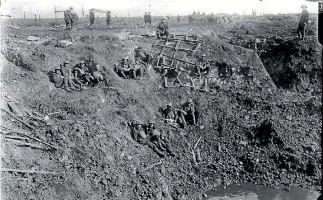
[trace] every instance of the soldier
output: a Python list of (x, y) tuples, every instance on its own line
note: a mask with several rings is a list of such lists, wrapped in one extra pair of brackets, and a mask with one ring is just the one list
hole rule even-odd
[(145, 133), (145, 129), (143, 127), (143, 123), (142, 123), (138, 121), (136, 122), (135, 123), (133, 129), (132, 128), (134, 140), (143, 145), (147, 145), (160, 156), (163, 157), (165, 156), (158, 148), (154, 143), (157, 139), (156, 137)]
[(72, 31), (74, 27), (76, 27), (78, 20), (78, 15), (74, 12), (72, 12), (71, 15), (71, 29)]
[(144, 20), (145, 28), (147, 26), (148, 22), (148, 16), (147, 12), (145, 12), (144, 16)]
[(166, 17), (163, 17), (157, 28), (156, 34), (157, 32), (157, 38), (160, 39), (160, 38), (165, 36), (167, 38), (169, 34), (168, 27), (168, 23), (166, 21)]
[(179, 23), (181, 18), (179, 14), (177, 17), (178, 24)]
[(193, 125), (197, 125), (196, 120), (196, 115), (195, 117), (196, 109), (196, 108), (194, 104), (192, 99), (190, 97), (186, 103), (185, 103), (180, 111), (182, 121), (185, 127), (186, 123), (187, 125), (187, 120), (185, 119), (191, 120)]
[(86, 86), (85, 88), (84, 84), (88, 84), (91, 80), (90, 79), (87, 75), (89, 72), (85, 65), (85, 62), (83, 61), (81, 61), (80, 64), (73, 68), (72, 72), (74, 76), (75, 81), (79, 84), (81, 88), (86, 89)]
[(130, 73), (131, 69), (130, 64), (128, 62), (128, 57), (126, 57), (122, 59), (120, 65), (117, 66), (117, 72), (121, 77), (126, 79), (127, 78), (126, 74), (127, 75), (131, 76), (131, 71)]
[(149, 17), (147, 17), (148, 21), (149, 27), (151, 27), (152, 21), (151, 13), (149, 11), (147, 16)]
[[(175, 154), (172, 149), (169, 139), (169, 135), (171, 134), (166, 134), (166, 133), (163, 129), (161, 132), (160, 139), (158, 141), (158, 145), (161, 150), (168, 152), (170, 156), (175, 156)], [(170, 133), (170, 131), (167, 132)]]
[(302, 5), (301, 8), (302, 8), (302, 12), (300, 17), (297, 31), (298, 35), (298, 36), (301, 40), (305, 40), (305, 34), (306, 26), (308, 25), (309, 17), (309, 12), (305, 9), (307, 9), (307, 6), (306, 5)]
[(73, 7), (70, 7), (68, 10), (64, 11), (64, 18), (66, 25), (66, 29), (68, 29), (69, 25), (70, 25), (72, 16), (71, 17), (71, 12), (73, 9)]
[(95, 17), (94, 9), (90, 9), (89, 16), (90, 14), (90, 25), (91, 27), (94, 23)]
[(97, 63), (94, 68), (91, 70), (90, 71), (92, 78), (92, 82), (93, 80), (94, 85), (96, 85), (103, 81), (104, 80), (103, 75), (100, 73), (101, 69), (101, 68)]
[(109, 26), (111, 19), (111, 13), (109, 10), (106, 14), (106, 18), (107, 26)]
[[(69, 65), (69, 61), (67, 60), (66, 59), (63, 63), (63, 65), (60, 65), (61, 76), (62, 74), (64, 77), (63, 81), (64, 89), (69, 92), (71, 92), (71, 89), (72, 89), (78, 89), (73, 86), (75, 86), (72, 81), (71, 79)], [(69, 87), (70, 87), (72, 88), (70, 89)]]
[(202, 54), (201, 58), (198, 62), (196, 68), (197, 66), (197, 73), (199, 76), (200, 79), (202, 75), (201, 76), (201, 72), (206, 72), (206, 76), (208, 76), (210, 69), (210, 65), (208, 61), (206, 60), (205, 59), (206, 55), (204, 54)]
[(163, 114), (165, 118), (166, 123), (171, 122), (176, 122), (178, 119), (177, 111), (174, 108), (172, 104), (173, 103), (169, 103), (168, 102), (167, 107), (163, 112)]
[(137, 79), (137, 76), (139, 80), (140, 79), (142, 78), (142, 73), (140, 65), (139, 59), (137, 59), (136, 58), (135, 63), (133, 66), (132, 71), (131, 69), (132, 78)]
[(152, 58), (153, 57), (149, 54), (143, 51), (143, 48), (140, 46), (139, 46), (134, 50), (135, 54), (134, 56), (136, 60), (137, 59), (141, 59), (139, 60), (145, 63), (147, 64), (145, 65), (151, 64)]

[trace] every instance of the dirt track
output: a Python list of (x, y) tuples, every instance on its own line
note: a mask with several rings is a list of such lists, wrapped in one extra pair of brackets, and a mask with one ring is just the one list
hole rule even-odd
[[(310, 35), (306, 44), (292, 39), (291, 28), (277, 22), (266, 22), (266, 28), (273, 29), (282, 27), (280, 36), (284, 40), (279, 42), (276, 31), (268, 32), (268, 43), (261, 43), (265, 51), (259, 58), (252, 50), (243, 48), (256, 38), (261, 38), (263, 27), (256, 28), (260, 21), (242, 22), (243, 27), (230, 24), (213, 27), (186, 25), (171, 25), (171, 31), (178, 33), (206, 34), (204, 45), (198, 53), (206, 53), (209, 58), (230, 64), (238, 62), (254, 67), (256, 81), (249, 84), (243, 79), (226, 80), (212, 88), (209, 93), (198, 92), (187, 88), (161, 88), (162, 82), (160, 75), (153, 70), (148, 71), (148, 76), (141, 80), (124, 80), (113, 72), (113, 64), (124, 55), (131, 53), (137, 44), (149, 49), (156, 39), (138, 37), (146, 31), (142, 28), (114, 28), (107, 30), (103, 27), (97, 27), (92, 31), (86, 27), (72, 33), (40, 27), (26, 27), (24, 31), (7, 29), (4, 37), (9, 54), (2, 52), (2, 96), (7, 95), (11, 96), (19, 102), (18, 110), (24, 114), (34, 110), (44, 116), (49, 113), (60, 112), (49, 117), (54, 122), (48, 126), (41, 122), (26, 118), (38, 131), (30, 134), (62, 149), (55, 151), (49, 151), (17, 145), (15, 141), (2, 137), (2, 168), (27, 169), (60, 173), (59, 175), (15, 172), (2, 172), (2, 195), (7, 199), (198, 199), (203, 192), (219, 185), (246, 181), (271, 186), (282, 184), (319, 190), (321, 186), (321, 157), (320, 136), (322, 119), (320, 115), (322, 109), (320, 99), (322, 66), (316, 58), (321, 52), (314, 35)], [(93, 55), (96, 62), (103, 66), (107, 81), (104, 88), (90, 88), (86, 90), (69, 92), (55, 88), (49, 80), (47, 73), (57, 67), (67, 57), (78, 63), (81, 59), (87, 59), (89, 55)], [(127, 123), (135, 119), (141, 119), (147, 121), (152, 118), (156, 119), (159, 128), (171, 131), (171, 141), (177, 156), (160, 159), (149, 147), (138, 145), (132, 138)], [(189, 126), (185, 129), (176, 129), (163, 123), (158, 109), (170, 101), (177, 106), (184, 102), (191, 96), (198, 106), (200, 115), (199, 119), (200, 127)], [(49, 36), (53, 41), (46, 46), (42, 45), (38, 46), (22, 42), (28, 35)], [(278, 76), (286, 74), (288, 63), (297, 69), (305, 62), (310, 67), (305, 70), (293, 70), (294, 77), (290, 82), (279, 84), (285, 79)], [(22, 129), (26, 132), (32, 132), (18, 122), (11, 120), (6, 113), (1, 113), (4, 124), (12, 129)], [(274, 43), (293, 45), (292, 55), (282, 55), (273, 49)], [(69, 39), (69, 35), (81, 38), (68, 48), (54, 47), (56, 40)], [(195, 165), (192, 158), (191, 149), (201, 136), (198, 146), (201, 152), (202, 162)], [(140, 174), (136, 173), (161, 160), (162, 164)], [(19, 52), (22, 62), (17, 63), (9, 56)], [(281, 63), (285, 63), (274, 70), (270, 70), (273, 64)], [(8, 109), (7, 102), (3, 101), (2, 108)], [(312, 76), (313, 69), (317, 69), (317, 76)], [(215, 32), (218, 36), (211, 36), (211, 32)], [(266, 75), (265, 67), (271, 77)], [(248, 35), (244, 29), (250, 30)], [(29, 139), (29, 143), (37, 143)]]

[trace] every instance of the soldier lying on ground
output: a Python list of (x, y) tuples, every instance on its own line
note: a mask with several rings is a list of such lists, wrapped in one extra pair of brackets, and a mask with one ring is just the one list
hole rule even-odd
[(154, 121), (149, 121), (147, 126), (144, 126), (143, 123), (139, 122), (135, 122), (133, 129), (132, 128), (134, 140), (141, 144), (146, 145), (146, 144), (156, 152), (159, 156), (163, 157), (165, 156), (163, 152), (161, 151), (167, 151), (171, 156), (175, 156), (175, 155), (172, 151), (169, 140), (168, 139), (165, 133), (163, 135), (156, 129)]

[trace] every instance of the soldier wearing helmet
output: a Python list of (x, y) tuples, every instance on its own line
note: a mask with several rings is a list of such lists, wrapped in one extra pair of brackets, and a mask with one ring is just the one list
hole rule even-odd
[(134, 54), (135, 59), (140, 59), (140, 61), (144, 62), (146, 65), (151, 64), (152, 56), (148, 53), (142, 50), (144, 49), (140, 46), (139, 46), (134, 50), (135, 56)]
[(183, 123), (185, 125), (188, 123), (186, 122), (191, 122), (192, 125), (197, 125), (196, 121), (197, 121), (196, 117), (197, 111), (196, 106), (194, 104), (193, 100), (190, 98), (189, 98), (186, 103), (185, 103), (180, 111), (180, 116)]
[(127, 75), (131, 77), (132, 76), (131, 73), (131, 66), (130, 66), (128, 57), (127, 56), (123, 58), (122, 57), (120, 64), (117, 64), (117, 69), (116, 67), (117, 72), (121, 77), (126, 79), (127, 77)]
[(302, 8), (302, 12), (300, 17), (297, 31), (299, 39), (304, 40), (306, 35), (305, 34), (306, 28), (308, 24), (309, 18), (309, 12), (305, 9), (307, 9), (307, 6), (306, 5), (302, 5), (301, 8)]
[(156, 30), (157, 38), (159, 39), (163, 37), (166, 37), (167, 38), (169, 34), (168, 25), (167, 20), (166, 22), (166, 17), (163, 17), (161, 20), (161, 21), (157, 27), (157, 32)]
[(69, 27), (71, 23), (72, 16), (72, 12), (73, 8), (71, 7), (65, 11), (64, 12), (64, 20), (66, 25), (66, 29), (69, 29)]
[(91, 27), (94, 23), (95, 17), (95, 14), (94, 9), (90, 9), (89, 11), (90, 25)]
[(142, 143), (147, 137), (146, 133), (145, 132), (143, 127), (143, 123), (141, 121), (137, 121), (134, 123), (133, 134), (134, 140), (138, 142), (138, 143)]
[(206, 54), (202, 54), (198, 62), (197, 61), (196, 70), (199, 77), (200, 78), (202, 78), (202, 73), (205, 73), (206, 77), (209, 75), (210, 69), (210, 63), (204, 58), (206, 58)]
[(69, 64), (70, 63), (69, 60), (66, 59), (63, 63), (63, 65), (60, 65), (60, 68), (61, 74), (63, 77), (63, 85), (65, 90), (69, 92), (71, 92), (71, 89), (78, 89), (73, 86), (75, 86), (72, 81), (71, 78), (70, 73), (71, 75), (71, 70)]
[(167, 106), (166, 108), (163, 112), (163, 114), (165, 118), (166, 123), (177, 122), (178, 118), (177, 112), (175, 108), (173, 106), (171, 102), (170, 102), (166, 104), (168, 105)]
[(109, 10), (106, 14), (106, 18), (107, 26), (109, 26), (111, 19), (111, 13)]

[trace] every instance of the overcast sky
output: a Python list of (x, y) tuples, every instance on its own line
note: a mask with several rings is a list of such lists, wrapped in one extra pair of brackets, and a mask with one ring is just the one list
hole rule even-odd
[[(49, 17), (54, 17), (54, 4), (58, 10), (65, 10), (70, 6), (74, 7), (74, 9), (81, 17), (82, 9), (82, 3), (86, 14), (90, 8), (94, 8), (111, 10), (113, 16), (128, 16), (128, 10), (131, 16), (142, 16), (144, 12), (149, 11), (154, 15), (186, 15), (194, 11), (198, 11), (208, 13), (212, 12), (217, 13), (251, 13), (252, 9), (256, 9), (258, 12), (273, 13), (298, 13), (302, 11), (300, 7), (303, 3), (307, 5), (310, 12), (317, 12), (317, 8), (318, 6), (316, 2), (307, 2), (304, 0), (262, 0), (262, 2), (258, 0), (109, 0), (42, 0), (1, 0), (2, 4), (0, 10), (1, 14), (9, 14), (16, 18), (23, 18), (24, 9), (26, 12), (26, 17), (34, 17), (34, 12), (44, 18)], [(59, 13), (57, 17), (63, 17), (63, 13)]]

